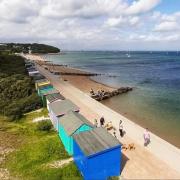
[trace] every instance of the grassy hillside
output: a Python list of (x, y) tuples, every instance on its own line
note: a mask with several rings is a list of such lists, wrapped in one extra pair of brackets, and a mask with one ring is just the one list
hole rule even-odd
[(23, 113), (25, 113), (35, 109), (41, 107), (41, 101), (36, 92), (35, 91), (34, 83), (33, 81), (28, 75), (25, 68), (24, 63), (24, 59), (20, 57), (13, 55), (0, 55), (0, 108), (0, 114), (3, 115), (8, 116), (12, 121), (21, 117)]
[(0, 52), (18, 53), (22, 52), (27, 53), (29, 52), (29, 48), (32, 52), (33, 53), (56, 53), (60, 52), (60, 49), (53, 46), (42, 44), (32, 43), (34, 44), (26, 43), (28, 44), (16, 43), (8, 43), (4, 44), (0, 44)]
[(43, 109), (42, 111), (29, 113), (27, 114), (17, 122), (9, 122), (2, 117), (0, 117), (0, 160), (1, 158), (2, 151), (6, 152), (6, 155), (4, 159), (0, 164), (0, 169), (6, 173), (6, 178), (14, 179), (39, 180), (43, 179), (44, 180), (74, 179), (80, 180), (82, 179), (80, 174), (73, 162), (70, 163), (61, 167), (50, 167), (49, 165), (54, 163), (54, 162), (69, 158), (69, 157), (65, 150), (63, 145), (58, 137), (57, 133), (53, 130), (47, 132), (45, 131), (40, 131), (38, 128), (38, 123), (33, 123), (32, 120), (37, 117), (47, 116), (47, 110)]

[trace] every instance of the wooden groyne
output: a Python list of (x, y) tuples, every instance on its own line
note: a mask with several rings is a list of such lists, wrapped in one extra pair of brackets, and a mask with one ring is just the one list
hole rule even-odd
[(69, 75), (82, 76), (97, 76), (102, 74), (92, 73), (82, 73), (84, 72), (80, 73), (76, 73), (64, 72), (59, 72), (59, 75)]
[(77, 69), (67, 66), (69, 65), (56, 64), (39, 61), (37, 62), (36, 63), (41, 66), (45, 69), (49, 71), (51, 73), (58, 75), (70, 75), (74, 76), (72, 75), (77, 76), (96, 76), (101, 75), (103, 74), (95, 73), (88, 72), (81, 70)]
[(111, 91), (106, 91), (106, 92), (102, 90), (103, 91), (99, 91), (96, 93), (95, 94), (92, 90), (90, 93), (92, 98), (98, 101), (100, 101), (111, 98), (111, 97), (116, 96), (121, 94), (126, 93), (133, 90), (133, 88), (131, 87), (122, 87), (115, 90)]

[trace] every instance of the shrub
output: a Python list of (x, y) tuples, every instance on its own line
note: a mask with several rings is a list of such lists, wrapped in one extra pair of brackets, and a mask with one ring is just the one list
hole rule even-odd
[(50, 131), (52, 128), (52, 124), (50, 120), (46, 120), (38, 122), (37, 129), (41, 131)]
[(41, 107), (42, 107), (42, 105), (40, 97), (36, 95), (34, 83), (33, 81), (27, 74), (25, 66), (24, 59), (21, 57), (13, 55), (0, 55), (0, 108), (0, 113), (4, 115), (9, 117), (11, 120), (15, 120), (20, 118), (23, 114), (33, 110), (35, 110)]

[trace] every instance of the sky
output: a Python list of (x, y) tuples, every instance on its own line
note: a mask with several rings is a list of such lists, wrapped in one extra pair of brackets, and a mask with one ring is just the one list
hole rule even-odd
[(180, 0), (27, 0), (0, 0), (0, 42), (44, 43), (57, 46), (63, 50), (180, 50)]

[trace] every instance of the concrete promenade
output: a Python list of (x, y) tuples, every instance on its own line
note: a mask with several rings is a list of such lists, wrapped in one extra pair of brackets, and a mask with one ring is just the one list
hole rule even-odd
[[(122, 177), (126, 178), (141, 179), (180, 179), (180, 150), (157, 136), (151, 133), (151, 143), (146, 147), (143, 146), (143, 136), (144, 128), (143, 128), (121, 115), (100, 103), (94, 100), (84, 93), (67, 82), (60, 80), (60, 78), (50, 73), (42, 67), (37, 66), (38, 70), (48, 79), (50, 80), (52, 84), (60, 93), (80, 107), (80, 113), (84, 115), (88, 119), (93, 123), (95, 118), (98, 119), (103, 115), (106, 121), (106, 122), (111, 121), (113, 125), (117, 128), (117, 137), (121, 143), (129, 144), (127, 143), (134, 143), (137, 149), (130, 151), (131, 150), (123, 151), (123, 162)], [(118, 130), (119, 120), (123, 120), (123, 125), (126, 132), (125, 136), (122, 138), (120, 138)]]

